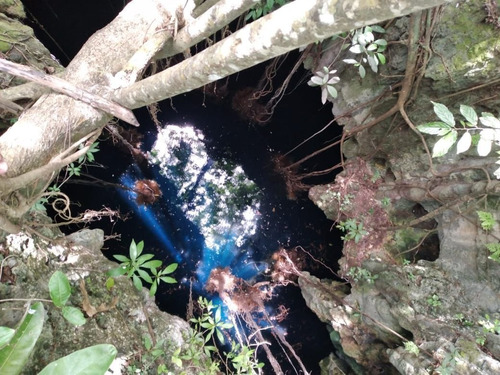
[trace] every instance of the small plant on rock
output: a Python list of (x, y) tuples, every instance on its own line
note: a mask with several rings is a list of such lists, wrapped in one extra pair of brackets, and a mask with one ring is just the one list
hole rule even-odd
[(357, 244), (361, 239), (361, 238), (368, 233), (363, 227), (363, 223), (359, 223), (354, 219), (350, 218), (345, 221), (341, 221), (337, 226), (337, 228), (346, 233), (345, 235), (340, 238), (345, 241), (354, 240)]
[(364, 78), (366, 74), (366, 70), (364, 64), (368, 63), (368, 64), (373, 72), (377, 73), (379, 64), (381, 65), (385, 64), (386, 59), (382, 52), (384, 52), (387, 46), (387, 42), (384, 38), (379, 39), (375, 39), (374, 32), (379, 33), (385, 33), (385, 29), (377, 25), (367, 26), (363, 28), (355, 30), (352, 37), (352, 45), (349, 49), (350, 52), (361, 56), (359, 60), (353, 59), (345, 59), (344, 62), (358, 67), (360, 77)]
[[(160, 281), (168, 283), (176, 283), (176, 280), (168, 275), (175, 271), (179, 265), (176, 262), (159, 271), (157, 270), (162, 267), (162, 261), (158, 260), (152, 260), (154, 254), (142, 254), (145, 242), (141, 241), (137, 244), (132, 239), (129, 249), (129, 257), (118, 254), (113, 257), (121, 262), (119, 266), (107, 272), (108, 276), (113, 277), (124, 275), (132, 279), (134, 286), (140, 291), (143, 286), (143, 281), (151, 284), (150, 291), (151, 296), (155, 295)], [(108, 280), (107, 284), (108, 288), (114, 284)], [(151, 277), (150, 273), (152, 274), (154, 278)]]
[(378, 277), (378, 275), (372, 275), (371, 272), (363, 268), (359, 267), (351, 267), (346, 275), (356, 282), (363, 281), (367, 282), (369, 284), (373, 284)]

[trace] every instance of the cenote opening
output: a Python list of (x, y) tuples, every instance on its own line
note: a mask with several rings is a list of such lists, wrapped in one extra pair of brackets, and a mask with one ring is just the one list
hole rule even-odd
[[(162, 310), (185, 318), (190, 312), (189, 302), (203, 296), (223, 305), (223, 318), (227, 320), (236, 307), (227, 305), (228, 298), (248, 313), (240, 329), (251, 335), (257, 328), (286, 373), (302, 373), (301, 367), (279, 337), (283, 337), (311, 373), (319, 373), (318, 362), (334, 350), (325, 325), (307, 308), (293, 277), (286, 268), (285, 253), (299, 267), (319, 277), (336, 278), (324, 264), (336, 264), (342, 246), (338, 233), (324, 215), (307, 197), (306, 186), (332, 181), (335, 172), (300, 179), (311, 172), (329, 170), (339, 162), (338, 149), (334, 148), (295, 165), (299, 161), (336, 140), (341, 132), (334, 123), (326, 127), (333, 119), (330, 108), (321, 104), (319, 89), (306, 86), (307, 72), (301, 68), (296, 73), (270, 119), (264, 124), (258, 106), (248, 110), (248, 93), (255, 91), (269, 64), (265, 63), (221, 82), (158, 104), (158, 112), (151, 108), (135, 111), (141, 125), (137, 130), (125, 124), (113, 124), (120, 137), (104, 131), (95, 163), (85, 167), (80, 178), (72, 177), (62, 189), (85, 209), (116, 208), (129, 217), (123, 221), (104, 218), (88, 226), (103, 228), (110, 238), (105, 244), (104, 254), (111, 259), (114, 254), (127, 254), (130, 240), (145, 241), (145, 252), (153, 254), (165, 264), (178, 263), (178, 269), (171, 275), (177, 280), (176, 284), (161, 283), (156, 294), (156, 302)], [(298, 54), (292, 53), (280, 61), (280, 66), (271, 82), (277, 88), (297, 62)], [(229, 294), (221, 285), (222, 280), (245, 280), (244, 288), (238, 283), (240, 295)], [(138, 196), (137, 181), (154, 181), (158, 187), (146, 186), (146, 190), (153, 190), (154, 199)], [(58, 12), (56, 4), (44, 13), (26, 0), (27, 9), (42, 23), (47, 14)], [(50, 39), (40, 28), (38, 37), (50, 45), (67, 31), (62, 27), (51, 31)], [(121, 137), (142, 153), (134, 156)], [(257, 103), (265, 104), (270, 95), (260, 99)], [(264, 373), (273, 373), (268, 362)], [(211, 288), (207, 289), (208, 280), (216, 281)], [(88, 30), (81, 35), (88, 35), (93, 25), (87, 24)], [(262, 360), (267, 362), (266, 353), (261, 349)], [(259, 285), (260, 295), (253, 289), (252, 285)], [(71, 57), (78, 48), (65, 52)], [(61, 55), (55, 46), (53, 54)], [(61, 38), (60, 47), (67, 43)], [(68, 232), (78, 229), (70, 226)]]

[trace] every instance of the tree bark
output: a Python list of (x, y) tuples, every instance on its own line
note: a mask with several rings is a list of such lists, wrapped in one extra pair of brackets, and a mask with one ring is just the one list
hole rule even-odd
[(381, 0), (377, 1), (365, 0), (356, 2), (332, 0), (296, 0), (248, 25), (215, 45), (180, 63), (162, 72), (152, 76), (114, 93), (114, 100), (128, 108), (139, 108), (200, 87), (268, 60), (302, 46), (322, 40), (336, 34), (398, 17), (442, 4), (451, 0), (426, 0), (401, 2), (397, 0)]

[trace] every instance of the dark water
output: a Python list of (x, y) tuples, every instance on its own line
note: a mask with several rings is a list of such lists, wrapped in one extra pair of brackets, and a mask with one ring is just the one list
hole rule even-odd
[[(160, 168), (150, 165), (147, 170), (138, 168), (128, 154), (117, 151), (109, 138), (101, 140), (100, 151), (96, 156), (99, 167), (87, 166), (85, 172), (103, 181), (131, 186), (137, 179), (150, 178), (158, 182), (163, 193), (162, 199), (150, 206), (136, 206), (134, 193), (99, 183), (81, 184), (75, 179), (64, 186), (73, 200), (81, 202), (83, 209), (99, 209), (104, 206), (130, 213), (130, 219), (124, 222), (109, 222), (105, 219), (90, 226), (104, 228), (107, 235), (121, 233), (121, 241), (107, 240), (105, 254), (109, 257), (115, 253), (126, 253), (131, 240), (145, 240), (145, 252), (152, 253), (166, 263), (179, 262), (179, 269), (173, 274), (180, 283), (173, 285), (160, 285), (157, 295), (157, 304), (165, 311), (185, 317), (191, 280), (193, 284), (194, 299), (199, 294), (208, 296), (203, 287), (211, 268), (228, 266), (238, 276), (248, 280), (268, 280), (266, 269), (272, 267), (270, 256), (281, 247), (289, 249), (301, 246), (326, 263), (334, 266), (340, 254), (341, 244), (337, 234), (330, 231), (332, 223), (326, 220), (322, 212), (309, 201), (305, 193), (299, 194), (296, 200), (288, 200), (285, 185), (276, 170), (272, 160), (277, 155), (285, 153), (326, 125), (332, 119), (330, 110), (321, 106), (319, 90), (302, 85), (285, 97), (277, 108), (272, 121), (265, 128), (242, 119), (231, 109), (230, 98), (240, 88), (255, 84), (261, 76), (264, 68), (258, 67), (231, 79), (228, 99), (221, 103), (212, 102), (199, 91), (177, 97), (160, 105), (159, 119), (163, 125), (192, 126), (204, 135), (204, 145), (209, 161), (199, 171), (198, 185), (213, 163), (229, 162), (241, 167), (247, 178), (255, 183), (259, 192), (258, 207), (251, 207), (255, 215), (255, 234), (245, 236), (240, 246), (235, 239), (242, 228), (222, 233), (219, 239), (222, 244), (216, 251), (206, 243), (202, 228), (187, 217), (183, 199), (193, 200), (189, 194), (179, 197), (177, 184), (160, 174)], [(78, 40), (82, 42), (96, 29), (106, 25), (120, 6), (120, 1), (102, 1), (98, 12), (87, 2), (82, 3), (86, 9), (94, 9), (92, 15), (78, 18), (95, 22), (91, 25), (71, 20), (75, 15), (76, 3), (52, 0), (25, 1), (32, 12), (46, 28), (47, 32), (38, 30), (37, 34), (46, 41), (55, 55), (64, 61), (60, 49), (70, 58), (79, 50)], [(266, 310), (271, 316), (276, 314), (278, 306), (283, 305), (290, 309), (287, 318), (276, 327), (282, 331), (312, 373), (318, 373), (317, 363), (333, 350), (325, 327), (306, 306), (296, 286), (276, 287), (274, 298), (266, 304)], [(338, 137), (339, 130), (332, 126), (315, 139), (287, 156), (290, 162), (298, 160)], [(158, 134), (146, 110), (140, 110), (135, 112), (141, 123), (140, 131), (145, 136), (143, 150), (150, 151)], [(336, 165), (338, 149), (304, 163), (299, 171), (321, 170)], [(294, 373), (275, 343), (272, 350), (288, 373)], [(309, 262), (310, 271), (320, 277), (333, 277), (327, 270)], [(291, 56), (276, 81), (282, 79), (297, 57)], [(334, 176), (330, 175), (323, 179), (307, 180), (308, 184), (331, 181)], [(299, 73), (290, 87), (294, 88), (305, 73)], [(48, 38), (48, 34), (58, 41), (58, 47)]]

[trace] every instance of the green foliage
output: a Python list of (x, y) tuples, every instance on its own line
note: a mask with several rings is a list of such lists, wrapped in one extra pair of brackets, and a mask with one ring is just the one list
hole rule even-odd
[[(78, 164), (82, 164), (86, 162), (94, 162), (95, 160), (95, 155), (93, 155), (99, 151), (98, 147), (99, 143), (100, 142), (94, 142), (89, 148), (86, 153), (86, 154), (82, 156), (78, 159)], [(80, 145), (80, 149), (84, 147), (83, 145)]]
[(62, 314), (65, 319), (75, 326), (80, 326), (85, 324), (86, 320), (81, 310), (72, 306), (65, 306), (71, 295), (71, 287), (67, 277), (62, 271), (55, 271), (51, 277), (48, 284), (50, 297), (55, 306), (62, 309)]
[(359, 74), (361, 78), (364, 78), (366, 74), (366, 70), (363, 64), (369, 63), (368, 64), (373, 72), (378, 73), (378, 66), (386, 63), (386, 59), (382, 52), (384, 52), (387, 46), (387, 41), (384, 39), (375, 39), (374, 33), (385, 33), (385, 29), (379, 26), (375, 25), (355, 30), (352, 34), (352, 41), (349, 50), (352, 53), (361, 55), (360, 59), (345, 59), (344, 62), (358, 67)]
[(489, 244), (485, 244), (486, 248), (489, 250), (491, 254), (488, 258), (495, 261), (500, 263), (500, 243), (487, 243)]
[(64, 273), (58, 270), (54, 272), (50, 279), (48, 284), (50, 296), (55, 306), (61, 308), (65, 305), (71, 295), (71, 289), (70, 284), (68, 279)]
[(255, 20), (261, 17), (266, 15), (272, 11), (285, 4), (289, 1), (287, 0), (264, 0), (260, 2), (262, 3), (256, 5), (253, 9), (249, 11), (245, 17), (245, 21), (250, 19)]
[(437, 307), (441, 306), (442, 303), (441, 302), (439, 296), (438, 296), (435, 294), (433, 294), (433, 295), (427, 298), (427, 302), (429, 306), (433, 307)]
[[(71, 163), (67, 166), (67, 170), (69, 177), (76, 176), (80, 176), (81, 174), (82, 167), (85, 163), (89, 162), (90, 163), (95, 161), (95, 155), (99, 150), (98, 146), (99, 142), (94, 142), (87, 151), (85, 155), (80, 156), (77, 164)], [(85, 147), (82, 143), (79, 148), (81, 149)]]
[(230, 359), (233, 366), (237, 374), (253, 374), (258, 369), (264, 367), (264, 363), (258, 363), (255, 359), (255, 349), (251, 349), (247, 346), (242, 347), (238, 344), (233, 342), (232, 344), (231, 351), (227, 354), (227, 358)]
[(357, 244), (360, 240), (360, 239), (368, 233), (367, 231), (363, 229), (363, 223), (357, 223), (356, 220), (351, 218), (345, 221), (341, 221), (336, 227), (346, 233), (345, 235), (340, 238), (345, 241), (354, 240)]
[(460, 354), (456, 348), (450, 352), (446, 354), (440, 365), (436, 369), (437, 372), (441, 375), (451, 375), (455, 374), (456, 360), (457, 357), (460, 357)]
[(138, 362), (127, 365), (127, 373), (132, 374), (142, 373), (145, 374), (150, 373), (147, 371), (153, 368), (157, 365), (157, 374), (167, 374), (168, 372), (167, 368), (165, 363), (160, 363), (165, 355), (165, 351), (161, 348), (164, 346), (164, 340), (159, 340), (154, 346), (150, 336), (143, 336), (143, 344), (146, 352), (141, 354)]
[(484, 231), (491, 231), (495, 225), (496, 221), (492, 213), (483, 211), (476, 211), (478, 215), (480, 221), (481, 227)]
[(2, 327), (4, 326), (0, 327), (0, 349), (4, 347), (4, 346), (8, 344), (14, 335), (16, 331), (15, 330), (8, 327)]
[[(491, 152), (493, 143), (498, 143), (500, 140), (500, 120), (492, 114), (487, 112), (483, 112), (480, 118), (472, 107), (465, 105), (460, 105), (460, 112), (464, 120), (460, 120), (458, 126), (453, 114), (444, 104), (433, 102), (434, 112), (441, 121), (425, 123), (416, 127), (422, 133), (439, 136), (441, 137), (436, 143), (433, 148), (432, 157), (440, 157), (446, 154), (456, 142), (456, 154), (468, 151), (472, 145), (476, 144), (478, 156), (487, 156)], [(494, 173), (497, 178), (500, 178), (500, 167)], [(463, 132), (459, 140), (458, 137), (458, 132)]]
[[(163, 281), (167, 283), (176, 283), (175, 279), (166, 275), (170, 274), (176, 270), (178, 265), (177, 263), (172, 263), (164, 269), (159, 271), (158, 270), (164, 264), (159, 260), (150, 260), (155, 256), (152, 254), (142, 254), (144, 243), (142, 240), (138, 244), (132, 239), (129, 249), (129, 257), (122, 255), (114, 255), (114, 258), (122, 263), (117, 267), (108, 271), (107, 276), (114, 277), (124, 275), (132, 279), (134, 286), (139, 290), (141, 290), (143, 286), (142, 281), (144, 281), (151, 284), (150, 291), (151, 296), (155, 295), (160, 281)], [(151, 277), (150, 273), (152, 274), (154, 278)]]
[(333, 99), (337, 98), (338, 93), (334, 85), (340, 81), (339, 77), (334, 75), (338, 70), (329, 70), (326, 66), (321, 70), (316, 72), (314, 76), (308, 81), (308, 86), (317, 86), (321, 87), (321, 93), (322, 91), (321, 100), (324, 105), (329, 97)]
[[(216, 336), (221, 343), (226, 342), (221, 330), (232, 328), (232, 324), (223, 322), (221, 318), (221, 313), (220, 306), (216, 306), (205, 298), (199, 296), (198, 303), (202, 311), (201, 317), (190, 319), (191, 323), (194, 323), (194, 327), (191, 331), (187, 347), (182, 349), (178, 348), (174, 353), (171, 359), (175, 366), (182, 368), (195, 368), (200, 375), (213, 375), (221, 373), (220, 366), (220, 362), (211, 358), (214, 354), (222, 358), (216, 346), (207, 344)], [(231, 374), (254, 374), (265, 365), (257, 361), (254, 349), (247, 346), (242, 346), (230, 340), (231, 348), (229, 352), (225, 355), (227, 360), (231, 363), (232, 369), (226, 361), (226, 373)]]
[(382, 197), (381, 204), (385, 207), (389, 207), (391, 203), (391, 199), (388, 197), (384, 197), (383, 199)]
[(356, 282), (363, 281), (367, 282), (369, 284), (373, 284), (378, 277), (378, 275), (372, 275), (370, 271), (360, 267), (351, 267), (348, 272), (347, 275), (348, 276)]
[(232, 328), (232, 324), (228, 323), (224, 323), (221, 319), (221, 307), (213, 304), (212, 301), (209, 301), (205, 298), (199, 297), (198, 303), (201, 309), (206, 312), (201, 316), (197, 318), (191, 318), (190, 321), (195, 324), (196, 330), (201, 331), (205, 338), (205, 343), (209, 341), (215, 332), (217, 337), (221, 343), (226, 343), (223, 335), (221, 329), (227, 329)]
[(412, 341), (407, 341), (405, 342), (404, 343), (404, 347), (407, 352), (415, 355), (418, 356), (420, 351), (417, 345)]
[(478, 321), (478, 324), (482, 326), (485, 333), (491, 333), (495, 334), (500, 335), (500, 320), (496, 319), (492, 319), (489, 314), (486, 314), (483, 320)]
[(116, 348), (112, 345), (106, 344), (99, 344), (76, 351), (49, 364), (38, 375), (89, 375), (87, 374), (98, 375), (105, 374), (112, 362), (116, 356), (117, 352)]
[(31, 353), (42, 330), (44, 321), (44, 310), (42, 302), (37, 302), (28, 308), (24, 317), (7, 345), (0, 350), (0, 374), (16, 375), (20, 373), (27, 362)]
[(470, 327), (474, 326), (474, 322), (466, 318), (463, 313), (457, 313), (459, 314), (455, 314), (454, 319), (457, 320), (460, 324), (461, 325), (465, 327)]

